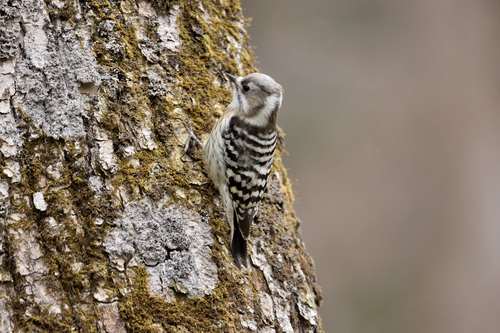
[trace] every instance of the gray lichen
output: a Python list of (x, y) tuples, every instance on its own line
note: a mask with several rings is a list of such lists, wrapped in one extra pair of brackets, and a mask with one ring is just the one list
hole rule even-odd
[[(0, 17), (0, 26), (2, 26), (2, 29), (0, 29), (0, 60), (10, 59), (14, 57), (18, 51), (19, 37), (21, 30), (19, 23), (15, 21), (11, 20), (7, 20), (3, 17)], [(3, 9), (4, 4), (1, 1), (0, 3)]]
[(242, 326), (250, 331), (255, 332), (257, 331), (257, 325), (255, 320), (251, 319), (243, 319), (242, 317), (241, 322)]
[(210, 228), (206, 220), (196, 212), (174, 204), (166, 207), (156, 207), (148, 199), (137, 203), (132, 203), (126, 207), (121, 217), (114, 222), (115, 226), (104, 241), (104, 246), (115, 268), (120, 271), (139, 265), (145, 265), (149, 274), (149, 286), (151, 291), (162, 295), (171, 301), (174, 291), (192, 296), (201, 296), (209, 294), (215, 287), (217, 283), (217, 268), (212, 260), (210, 247), (213, 242)]
[(161, 42), (160, 44), (164, 51), (166, 50), (174, 52), (179, 51), (181, 44), (180, 35), (177, 20), (179, 13), (179, 6), (173, 6), (168, 15), (162, 15), (158, 17), (158, 28), (157, 32)]
[(20, 164), (16, 161), (10, 160), (6, 160), (4, 169), (2, 170), (3, 174), (9, 178), (10, 178), (11, 183), (19, 183), (21, 179)]
[(273, 323), (275, 319), (274, 308), (273, 300), (271, 296), (266, 292), (262, 290), (259, 294), (259, 300), (262, 313), (264, 317), (264, 321), (268, 323)]
[(99, 329), (103, 332), (122, 333), (126, 332), (125, 326), (123, 322), (120, 317), (117, 302), (113, 302), (108, 304), (99, 304), (97, 307), (102, 319), (98, 324)]
[(97, 131), (96, 140), (96, 148), (92, 149), (92, 153), (93, 161), (98, 164), (102, 171), (112, 173), (116, 172), (117, 168), (117, 160), (116, 156), (114, 152), (113, 141), (109, 139), (106, 133), (102, 131)]
[(8, 300), (3, 293), (2, 287), (0, 285), (0, 332), (5, 333), (11, 333), (14, 331), (14, 327), (12, 319), (12, 311), (10, 307), (9, 308)]
[(256, 241), (253, 250), (252, 261), (262, 272), (267, 283), (268, 287), (271, 292), (273, 303), (274, 305), (275, 317), (282, 331), (288, 333), (293, 333), (293, 328), (290, 317), (290, 292), (282, 288), (279, 282), (273, 276), (273, 270), (271, 266), (268, 262), (267, 257), (265, 253), (266, 251), (261, 242)]
[(13, 157), (18, 153), (22, 143), (21, 135), (12, 111), (11, 98), (15, 93), (14, 69), (15, 65), (14, 59), (8, 59), (4, 61), (0, 61), (0, 152), (5, 158)]
[(8, 198), (9, 194), (9, 187), (8, 183), (4, 181), (0, 181), (0, 200), (5, 200)]
[(33, 203), (36, 209), (40, 211), (46, 211), (48, 206), (44, 198), (43, 192), (35, 192), (33, 195)]
[(8, 230), (8, 237), (12, 245), (11, 249), (16, 271), (23, 279), (22, 285), (24, 293), (31, 300), (32, 304), (36, 304), (51, 313), (58, 314), (62, 312), (61, 305), (60, 295), (53, 292), (53, 282), (47, 275), (49, 270), (43, 259), (43, 252), (37, 238), (38, 236), (35, 230), (31, 229), (28, 230), (12, 227), (26, 219), (26, 215), (12, 214), (6, 222), (12, 226)]
[[(86, 115), (86, 98), (79, 89), (90, 85), (99, 86), (100, 78), (97, 71), (95, 59), (89, 48), (84, 45), (73, 29), (67, 29), (63, 26), (55, 29), (45, 29), (50, 23), (44, 2), (40, 0), (22, 1), (27, 11), (21, 11), (22, 16), (17, 18), (22, 26), (24, 33), (22, 37), (26, 57), (17, 57), (15, 72), (16, 92), (13, 98), (13, 105), (27, 115), (34, 124), (50, 137), (57, 138), (72, 138), (84, 135), (83, 119)], [(17, 28), (15, 24), (10, 24), (13, 34)]]
[[(138, 16), (131, 19), (131, 21), (136, 21), (136, 36), (138, 40), (138, 45), (142, 53), (146, 59), (152, 62), (156, 62), (161, 58), (163, 54), (168, 53), (179, 52), (182, 44), (181, 41), (179, 28), (177, 20), (180, 10), (178, 5), (174, 5), (166, 15), (159, 15), (151, 4), (145, 1), (140, 1), (138, 5)], [(154, 27), (156, 34), (152, 37), (145, 28), (149, 25)]]
[[(313, 291), (307, 283), (302, 283), (300, 289), (296, 293), (298, 294), (297, 307), (301, 316), (306, 320), (307, 320), (312, 327), (316, 327), (318, 324), (318, 319), (319, 315), (317, 306), (316, 301), (316, 296)], [(306, 278), (300, 266), (295, 262), (294, 269), (297, 276), (297, 280), (305, 282)]]

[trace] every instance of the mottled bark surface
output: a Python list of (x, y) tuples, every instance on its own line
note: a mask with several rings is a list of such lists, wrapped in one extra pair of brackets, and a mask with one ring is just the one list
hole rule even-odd
[(308, 332), (321, 331), (317, 309), (319, 297), (312, 265), (298, 234), (299, 223), (293, 212), (290, 186), (279, 155), (275, 164), (268, 191), (252, 233), (250, 270), (240, 271), (235, 268), (228, 250), (229, 232), (218, 197), (203, 171), (200, 149), (195, 146), (183, 152), (191, 131), (204, 140), (229, 99), (228, 87), (220, 75), (221, 70), (244, 74), (254, 70), (238, 1), (172, 1), (142, 2), (128, 1), (0, 0), (0, 332)]

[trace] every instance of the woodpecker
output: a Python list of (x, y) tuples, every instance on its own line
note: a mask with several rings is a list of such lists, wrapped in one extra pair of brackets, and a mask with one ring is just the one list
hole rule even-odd
[(258, 211), (258, 207), (266, 187), (269, 174), (272, 166), (277, 140), (277, 113), (281, 106), (283, 93), (282, 86), (269, 76), (261, 73), (253, 73), (243, 77), (239, 77), (225, 73), (232, 84), (233, 88), (232, 100), (223, 116), (216, 123), (204, 147), (204, 156), (208, 174), (221, 196), (225, 211), (227, 221), (231, 228), (231, 250), (235, 263), (239, 268), (248, 266), (247, 243), (251, 226)]

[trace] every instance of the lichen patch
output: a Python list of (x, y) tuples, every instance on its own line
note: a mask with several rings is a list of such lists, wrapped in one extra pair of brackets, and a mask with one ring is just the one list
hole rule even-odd
[[(28, 6), (30, 11), (22, 11), (22, 16), (18, 18), (24, 31), (23, 42), (25, 49), (26, 57), (22, 57), (19, 52), (16, 65), (15, 74), (16, 93), (13, 97), (13, 104), (22, 114), (26, 115), (36, 127), (41, 129), (47, 136), (55, 138), (74, 138), (83, 136), (85, 132), (83, 120), (87, 112), (86, 107), (87, 97), (81, 91), (89, 91), (100, 84), (100, 77), (97, 71), (95, 59), (88, 46), (82, 46), (82, 42), (73, 29), (45, 29), (49, 22), (49, 16), (43, 1), (27, 1), (23, 5)], [(17, 26), (11, 25), (13, 35)]]
[(104, 242), (104, 247), (116, 269), (123, 271), (132, 267), (145, 266), (149, 276), (149, 287), (150, 291), (171, 300), (176, 292), (185, 294), (191, 297), (209, 295), (217, 284), (217, 268), (211, 257), (211, 246), (213, 242), (211, 231), (207, 221), (194, 211), (174, 204), (162, 208), (154, 206), (148, 199), (131, 204), (126, 207), (122, 216), (114, 222), (115, 226)]

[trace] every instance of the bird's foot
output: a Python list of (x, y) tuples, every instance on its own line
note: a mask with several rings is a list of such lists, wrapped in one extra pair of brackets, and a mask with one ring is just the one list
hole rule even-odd
[(185, 143), (184, 144), (184, 153), (187, 154), (192, 151), (193, 148), (197, 146), (201, 147), (204, 145), (203, 144), (200, 139), (196, 136), (191, 128), (192, 127), (186, 127), (186, 129), (188, 133), (188, 137)]

